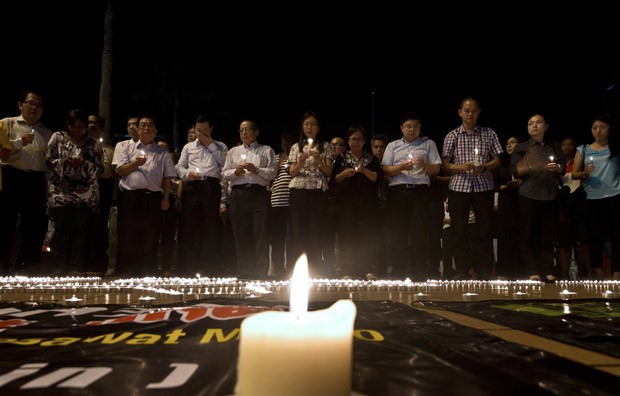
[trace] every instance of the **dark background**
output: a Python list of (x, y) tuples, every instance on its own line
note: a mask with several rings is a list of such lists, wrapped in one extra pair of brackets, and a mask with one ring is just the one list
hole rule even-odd
[[(552, 126), (550, 132), (557, 140), (569, 134), (590, 142), (590, 121), (597, 112), (618, 110), (618, 32), (610, 11), (596, 5), (544, 10), (523, 2), (482, 9), (471, 6), (456, 9), (448, 4), (385, 8), (379, 3), (365, 9), (354, 3), (332, 4), (297, 4), (293, 8), (275, 9), (273, 4), (263, 3), (253, 5), (200, 3), (182, 0), (162, 2), (112, 1), (115, 11), (112, 121), (110, 126), (116, 141), (124, 134), (127, 114), (155, 114), (160, 136), (172, 141), (174, 97), (178, 97), (181, 134), (199, 112), (211, 114), (216, 120), (215, 138), (231, 145), (242, 118), (256, 119), (261, 130), (260, 141), (278, 147), (281, 132), (298, 133), (301, 114), (308, 109), (319, 113), (323, 136), (344, 135), (349, 124), (362, 123), (372, 132), (399, 138), (399, 118), (406, 110), (416, 110), (423, 115), (423, 131), (441, 143), (446, 133), (460, 123), (456, 109), (465, 96), (477, 96), (481, 102), (480, 124), (494, 128), (503, 140), (514, 134), (527, 135), (526, 121), (533, 112), (543, 112)], [(0, 76), (0, 117), (17, 115), (16, 94), (27, 88), (37, 88), (45, 94), (46, 106), (43, 122), (53, 130), (63, 129), (63, 117), (70, 108), (98, 111), (105, 1), (21, 2), (3, 16), (0, 26), (3, 54), (3, 70)]]

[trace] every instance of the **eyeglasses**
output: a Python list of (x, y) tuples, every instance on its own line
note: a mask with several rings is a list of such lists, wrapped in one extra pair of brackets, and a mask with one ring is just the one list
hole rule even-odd
[(155, 124), (153, 123), (140, 123), (139, 126), (140, 129), (155, 128)]
[(30, 108), (37, 109), (42, 107), (42, 105), (43, 104), (28, 100), (21, 103), (23, 103), (24, 104), (30, 107)]

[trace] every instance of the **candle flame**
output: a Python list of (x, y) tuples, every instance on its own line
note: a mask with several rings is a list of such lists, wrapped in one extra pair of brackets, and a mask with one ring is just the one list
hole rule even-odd
[(308, 138), (307, 141), (309, 146), (312, 146), (313, 142), (313, 139), (312, 138)]
[(307, 314), (308, 298), (308, 263), (306, 254), (302, 254), (296, 262), (291, 281), (290, 304), (290, 311), (299, 319)]
[(241, 160), (244, 161), (246, 160), (246, 155), (244, 154), (241, 155)]
[(474, 154), (476, 154), (476, 156), (479, 152), (478, 148), (475, 148), (474, 150)]
[(552, 163), (554, 160), (554, 156), (549, 156), (549, 159)]
[(146, 155), (144, 154), (146, 154), (144, 150), (141, 150), (141, 155), (144, 156)]

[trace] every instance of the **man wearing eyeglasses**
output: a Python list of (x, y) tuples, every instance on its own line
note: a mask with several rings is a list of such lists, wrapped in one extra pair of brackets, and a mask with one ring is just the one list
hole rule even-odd
[(240, 278), (249, 279), (267, 279), (269, 268), (269, 245), (270, 235), (268, 229), (268, 219), (270, 208), (270, 198), (267, 189), (271, 181), (275, 178), (278, 166), (274, 150), (270, 147), (256, 142), (259, 131), (257, 124), (251, 120), (245, 120), (240, 123), (239, 134), (243, 144), (232, 148), (228, 153), (222, 173), (224, 178), (229, 181), (232, 189), (229, 199), (230, 207), (230, 219), (234, 237), (237, 256), (237, 273)]
[(343, 138), (339, 137), (335, 137), (330, 141), (332, 156), (334, 159), (343, 154), (346, 150), (346, 144)]
[(53, 133), (39, 122), (43, 112), (43, 97), (35, 91), (23, 91), (18, 99), (19, 116), (6, 118), (0, 121), (6, 131), (13, 147), (8, 157), (2, 161), (2, 171), (3, 189), (0, 200), (0, 205), (3, 211), (0, 223), (0, 266), (4, 272), (9, 270), (9, 258), (19, 218), (21, 234), (21, 243), (17, 252), (15, 271), (33, 271), (39, 263), (41, 250), (47, 227), (47, 217), (45, 211), (46, 185), (46, 174), (47, 168), (45, 156), (48, 142)]
[(154, 141), (157, 131), (154, 119), (146, 116), (140, 118), (138, 126), (139, 141), (125, 145), (115, 158), (113, 163), (120, 178), (119, 186), (118, 219), (119, 241), (118, 245), (117, 272), (138, 276), (155, 276), (157, 269), (157, 255), (161, 225), (161, 211), (167, 210), (170, 205), (169, 197), (171, 188), (171, 178), (177, 176), (172, 159), (165, 148), (158, 146)]

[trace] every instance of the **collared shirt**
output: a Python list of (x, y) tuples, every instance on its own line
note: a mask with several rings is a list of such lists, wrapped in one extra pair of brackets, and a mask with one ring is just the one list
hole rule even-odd
[(117, 143), (114, 149), (112, 161), (112, 165), (118, 164), (121, 158), (121, 153), (123, 153), (127, 148), (127, 146), (133, 143), (134, 145), (137, 141), (130, 139), (122, 141), (121, 141)]
[[(13, 146), (9, 139), (7, 128), (5, 126), (3, 122), (0, 122), (0, 148), (9, 149), (13, 149)], [(0, 191), (2, 191), (2, 174), (0, 171)], [(0, 163), (2, 162), (0, 159)]]
[(115, 158), (112, 164), (118, 168), (133, 161), (144, 152), (146, 159), (146, 163), (130, 173), (121, 178), (119, 185), (122, 190), (139, 190), (144, 189), (162, 192), (163, 190), (162, 186), (163, 178), (168, 177), (176, 177), (177, 174), (171, 157), (166, 149), (158, 146), (153, 142), (145, 146), (141, 141), (131, 142), (120, 146), (121, 150), (118, 149), (121, 142), (117, 145), (117, 150), (115, 150)]
[[(6, 162), (11, 166), (21, 170), (32, 171), (47, 171), (47, 167), (45, 161), (45, 154), (47, 149), (47, 145), (51, 137), (52, 132), (40, 123), (33, 126), (29, 125), (21, 115), (20, 116), (6, 118), (0, 121), (4, 124), (14, 149)], [(24, 146), (21, 140), (23, 136), (30, 133), (34, 133), (35, 138), (31, 144)]]
[[(304, 165), (300, 170), (296, 176), (292, 177), (289, 187), (291, 188), (315, 190), (319, 189), (325, 191), (329, 189), (327, 177), (325, 176), (316, 163), (313, 157), (311, 157), (306, 160)], [(320, 155), (321, 160), (326, 164), (333, 164), (333, 159), (331, 151), (331, 145), (327, 142), (323, 142), (323, 149)], [(295, 143), (290, 150), (289, 159), (289, 164), (294, 164), (298, 162), (298, 159), (301, 154), (298, 143)]]
[[(223, 170), (223, 177), (230, 182), (230, 186), (245, 184), (258, 184), (267, 187), (274, 178), (277, 172), (278, 165), (274, 150), (269, 146), (259, 144), (255, 141), (250, 146), (242, 145), (234, 147), (228, 152)], [(253, 163), (257, 170), (257, 174), (246, 172), (238, 176), (235, 173), (237, 165), (242, 163)]]
[(205, 177), (221, 178), (221, 171), (225, 163), (226, 157), (228, 153), (228, 147), (223, 143), (218, 141), (214, 141), (206, 148), (198, 139), (186, 144), (183, 148), (178, 162), (176, 166), (176, 170), (179, 176), (183, 181), (188, 182), (189, 172), (196, 172)]
[[(545, 164), (550, 161), (548, 157), (553, 156), (556, 163), (560, 165), (562, 170), (566, 170), (566, 159), (560, 146), (556, 141), (544, 141), (541, 143), (529, 138), (529, 140), (519, 144), (515, 149), (511, 157), (511, 171), (513, 175), (517, 175), (517, 164), (522, 160), (534, 164)], [(541, 201), (548, 201), (557, 199), (558, 192), (560, 187), (560, 174), (535, 167), (533, 170), (530, 166), (530, 171), (524, 176), (520, 177), (523, 181), (519, 189), (519, 195), (531, 199)]]
[[(391, 142), (387, 145), (381, 165), (397, 165), (409, 159), (421, 158), (426, 163), (436, 165), (441, 165), (441, 159), (434, 141), (424, 137), (420, 137), (410, 142), (402, 138)], [(407, 184), (430, 185), (430, 177), (425, 171), (423, 167), (415, 167), (411, 170), (405, 170), (394, 176), (390, 177), (389, 185), (394, 186), (402, 184)]]
[[(453, 164), (463, 164), (469, 162), (478, 162), (478, 164), (484, 164), (490, 161), (496, 155), (500, 155), (503, 151), (496, 133), (493, 129), (477, 125), (474, 129), (473, 133), (467, 133), (463, 125), (447, 133), (444, 142), (442, 157), (450, 159)], [(458, 192), (482, 192), (494, 189), (494, 185), (492, 173), (488, 170), (479, 174), (469, 173), (465, 172), (454, 174), (450, 177), (449, 189)]]

